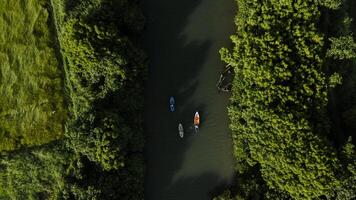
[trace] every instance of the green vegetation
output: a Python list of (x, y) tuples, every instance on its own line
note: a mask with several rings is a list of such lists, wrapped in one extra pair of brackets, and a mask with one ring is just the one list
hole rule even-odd
[(66, 114), (64, 99), (63, 83), (62, 78), (63, 76), (55, 54), (52, 31), (48, 26), (49, 22), (48, 3), (43, 0), (32, 1), (22, 0), (13, 1), (11, 0), (5, 0), (0, 2), (0, 26), (1, 30), (0, 41), (0, 62), (1, 66), (0, 91), (1, 96), (0, 103), (0, 151), (17, 149), (22, 146), (31, 146), (44, 144), (63, 137)]
[(0, 199), (38, 199), (39, 196), (47, 199), (56, 199), (64, 188), (68, 187), (65, 181), (64, 172), (66, 170), (67, 156), (62, 154), (65, 151), (59, 151), (59, 146), (51, 146), (47, 148), (36, 149), (29, 151), (18, 152), (3, 156), (0, 162), (1, 167), (0, 178)]
[[(145, 76), (145, 56), (142, 50), (138, 49), (134, 41), (142, 29), (144, 19), (136, 2), (123, 0), (87, 0), (83, 1), (61, 0), (51, 0), (46, 5), (52, 18), (47, 23), (53, 25), (55, 30), (52, 37), (58, 49), (59, 54), (58, 59), (65, 73), (65, 89), (68, 102), (68, 116), (66, 120), (64, 138), (51, 143), (33, 148), (22, 149), (14, 152), (3, 152), (0, 156), (0, 198), (7, 199), (143, 199), (143, 187), (144, 165), (142, 150), (144, 143), (142, 127), (143, 84)], [(36, 5), (41, 2), (32, 1)]]
[[(323, 2), (314, 0), (300, 1), (277, 1), (273, 0), (265, 1), (252, 1), (238, 0), (238, 14), (236, 19), (237, 33), (231, 37), (235, 48), (230, 52), (224, 47), (221, 51), (222, 59), (236, 70), (229, 113), (234, 143), (234, 153), (237, 161), (236, 170), (242, 179), (237, 181), (237, 188), (232, 188), (232, 192), (227, 191), (215, 199), (316, 199), (320, 198), (333, 199), (352, 199), (356, 197), (355, 187), (356, 183), (356, 151), (351, 141), (338, 140), (339, 145), (335, 145), (335, 136), (341, 133), (334, 130), (342, 125), (337, 123), (334, 109), (329, 100), (340, 87), (341, 80), (349, 79), (350, 75), (340, 69), (336, 70), (336, 63), (341, 64), (346, 59), (354, 59), (356, 54), (352, 33), (345, 31), (342, 35), (330, 31), (328, 27), (319, 27), (328, 13), (333, 13), (346, 2), (334, 1)], [(355, 120), (355, 115), (352, 109), (344, 115), (345, 122)], [(349, 96), (349, 105), (356, 106)], [(345, 136), (351, 134), (341, 130)], [(356, 66), (348, 64), (349, 68)], [(354, 84), (351, 88), (356, 88)]]
[[(43, 0), (15, 1), (5, 0), (0, 5), (1, 18), (0, 57), (1, 69), (0, 90), (3, 97), (0, 102), (0, 199), (143, 199), (144, 162), (142, 153), (144, 144), (142, 125), (143, 86), (145, 74), (145, 56), (135, 42), (143, 27), (144, 19), (136, 1), (122, 0)], [(356, 47), (354, 36), (356, 24), (352, 19), (356, 3), (347, 0), (261, 1), (237, 0), (239, 11), (236, 19), (237, 33), (231, 37), (235, 47), (230, 51), (225, 48), (221, 50), (222, 60), (234, 68), (235, 76), (229, 110), (238, 177), (235, 186), (214, 199), (218, 200), (265, 199), (331, 199), (344, 200), (356, 198), (356, 153), (355, 142), (356, 98), (355, 71)]]

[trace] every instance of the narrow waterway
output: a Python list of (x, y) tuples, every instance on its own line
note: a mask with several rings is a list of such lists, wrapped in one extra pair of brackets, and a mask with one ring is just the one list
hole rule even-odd
[[(219, 94), (215, 86), (223, 66), (218, 51), (221, 47), (230, 45), (229, 37), (234, 31), (234, 17), (236, 9), (234, 0), (143, 0), (144, 13), (147, 17), (147, 28), (144, 34), (145, 47), (150, 61), (146, 93), (147, 107), (145, 119), (147, 140), (146, 145), (146, 155), (147, 167), (145, 183), (145, 200), (202, 200), (209, 199), (212, 192), (221, 186), (229, 184), (233, 177), (232, 141), (228, 126), (228, 119), (226, 107), (228, 103), (228, 96), (224, 94)], [(195, 133), (192, 128), (193, 119), (195, 111), (199, 111), (201, 118), (200, 133)], [(174, 96), (176, 100), (176, 112), (169, 112), (169, 96)], [(185, 135), (183, 139), (179, 137), (177, 128), (179, 122), (182, 122), (185, 130)]]

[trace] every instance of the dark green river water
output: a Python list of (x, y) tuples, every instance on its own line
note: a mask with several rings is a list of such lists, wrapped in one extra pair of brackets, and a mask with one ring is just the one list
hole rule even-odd
[[(223, 66), (218, 51), (221, 47), (230, 45), (229, 37), (234, 31), (234, 17), (236, 8), (233, 0), (144, 0), (143, 5), (145, 14), (147, 18), (147, 28), (144, 34), (145, 47), (150, 61), (146, 92), (146, 134), (147, 138), (146, 149), (146, 155), (147, 167), (145, 183), (145, 200), (202, 200), (209, 199), (212, 192), (219, 188), (229, 184), (233, 178), (233, 168), (232, 141), (228, 126), (227, 106), (228, 102), (228, 94), (219, 94), (215, 86)], [(195, 111), (199, 111), (201, 118), (200, 133), (194, 133), (192, 126)], [(176, 112), (169, 112), (169, 98), (172, 94), (176, 100)], [(183, 139), (179, 137), (177, 127), (179, 122), (182, 122), (185, 130), (185, 135)]]

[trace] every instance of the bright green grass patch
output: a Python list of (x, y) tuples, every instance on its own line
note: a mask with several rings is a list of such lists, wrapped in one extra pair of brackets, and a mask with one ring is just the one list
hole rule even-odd
[(0, 151), (5, 150), (12, 150), (22, 146), (30, 146), (44, 144), (59, 138), (63, 135), (66, 115), (66, 110), (64, 106), (64, 99), (62, 73), (57, 60), (54, 48), (53, 36), (49, 26), (49, 14), (44, 1), (38, 0), (2, 0), (0, 3), (0, 106)]

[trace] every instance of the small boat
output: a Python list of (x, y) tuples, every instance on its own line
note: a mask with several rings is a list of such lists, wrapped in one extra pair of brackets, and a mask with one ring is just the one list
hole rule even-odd
[(196, 112), (194, 116), (194, 127), (196, 132), (198, 132), (199, 131), (200, 117), (198, 112)]
[(173, 96), (171, 96), (169, 101), (170, 103), (170, 111), (173, 112), (175, 111), (175, 100)]
[(199, 126), (200, 122), (200, 117), (198, 112), (196, 112), (194, 116), (194, 125), (195, 125)]
[(184, 132), (183, 125), (180, 123), (179, 122), (178, 128), (179, 134), (182, 139), (184, 135)]

